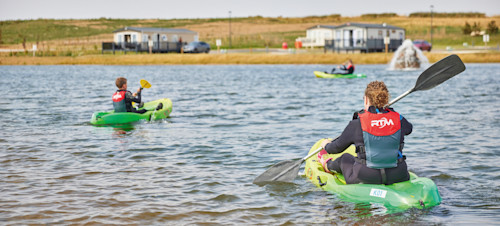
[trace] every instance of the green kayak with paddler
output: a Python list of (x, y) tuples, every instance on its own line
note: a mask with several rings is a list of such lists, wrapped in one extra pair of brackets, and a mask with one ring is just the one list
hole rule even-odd
[(417, 208), (427, 208), (441, 204), (441, 198), (436, 184), (431, 180), (407, 171), (403, 149), (404, 136), (411, 133), (411, 124), (391, 108), (388, 107), (413, 92), (431, 89), (465, 70), (465, 66), (457, 55), (450, 55), (431, 66), (420, 75), (414, 87), (388, 103), (388, 90), (384, 83), (377, 81), (370, 83), (365, 91), (365, 109), (356, 113), (352, 120), (341, 135), (334, 139), (321, 139), (313, 145), (307, 156), (299, 160), (288, 160), (277, 163), (256, 178), (253, 183), (262, 184), (276, 181), (291, 182), (295, 179), (302, 163), (306, 161), (304, 174), (307, 179), (317, 186), (338, 196), (347, 201), (359, 203), (377, 203), (389, 207), (395, 207), (400, 209)]
[(168, 118), (172, 110), (172, 102), (169, 98), (164, 98), (144, 103), (141, 100), (141, 91), (145, 88), (150, 88), (151, 84), (145, 80), (140, 81), (141, 86), (135, 94), (127, 90), (127, 80), (122, 77), (116, 79), (116, 86), (119, 88), (112, 97), (114, 110), (110, 111), (94, 112), (91, 118), (90, 123), (93, 125), (107, 125), (128, 124), (141, 121), (150, 121)]

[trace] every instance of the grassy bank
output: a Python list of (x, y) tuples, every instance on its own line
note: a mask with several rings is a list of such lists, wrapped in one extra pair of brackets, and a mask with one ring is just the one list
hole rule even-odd
[[(404, 28), (406, 32), (406, 38), (413, 39), (430, 39), (430, 17), (418, 17), (402, 16), (394, 14), (383, 14), (378, 16), (341, 17), (340, 15), (315, 16), (296, 18), (270, 18), (257, 16), (253, 17), (231, 19), (231, 36), (229, 36), (228, 18), (198, 19), (109, 19), (105, 18), (81, 20), (60, 20), (46, 19), (15, 21), (0, 21), (0, 48), (7, 49), (31, 49), (33, 44), (37, 44), (39, 50), (49, 55), (61, 56), (74, 55), (92, 55), (100, 52), (101, 42), (109, 42), (113, 40), (113, 31), (127, 26), (144, 27), (184, 28), (198, 32), (200, 40), (206, 41), (214, 47), (217, 39), (222, 39), (222, 49), (228, 49), (229, 39), (232, 44), (231, 48), (239, 49), (246, 48), (279, 48), (283, 42), (288, 42), (291, 47), (297, 37), (306, 37), (306, 29), (319, 24), (335, 26), (349, 22), (380, 24), (385, 23)], [(469, 46), (484, 46), (481, 36), (472, 37), (461, 32), (466, 22), (470, 24), (479, 23), (481, 30), (485, 30), (488, 23), (494, 21), (500, 26), (500, 17), (476, 17), (465, 13), (462, 17), (437, 17), (433, 19), (433, 39), (434, 49), (445, 49), (449, 47), (456, 49), (463, 48), (464, 42)], [(490, 35), (489, 47), (497, 47), (500, 43), (500, 34)]]
[[(339, 64), (349, 58), (353, 60), (355, 64), (387, 64), (392, 58), (393, 54), (378, 53), (366, 54), (336, 54), (332, 53), (322, 54), (314, 53), (292, 54), (241, 53), (230, 53), (228, 54), (155, 54), (151, 55), (145, 54), (123, 55), (88, 55), (71, 57), (71, 56), (38, 57), (26, 56), (0, 56), (0, 65), (180, 65), (203, 64)], [(469, 53), (465, 54), (457, 53), (465, 63), (500, 63), (500, 53)], [(431, 63), (438, 61), (450, 53), (432, 53), (424, 53)]]

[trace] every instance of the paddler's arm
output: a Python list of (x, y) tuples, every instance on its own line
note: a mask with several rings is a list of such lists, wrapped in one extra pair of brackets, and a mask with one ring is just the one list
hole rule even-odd
[(131, 92), (127, 92), (126, 95), (126, 97), (128, 101), (133, 102), (140, 103), (141, 101), (141, 95), (140, 88), (137, 93), (132, 94)]
[(348, 125), (344, 130), (340, 136), (336, 139), (332, 141), (326, 140), (323, 141), (321, 145), (329, 154), (335, 154), (343, 152), (346, 149), (352, 144), (354, 144), (354, 138), (356, 137), (355, 133), (357, 132), (357, 127), (360, 127), (359, 122), (359, 118), (358, 120), (354, 120), (350, 121)]
[(408, 135), (412, 133), (412, 128), (413, 128), (412, 124), (408, 121), (407, 122), (406, 118), (402, 117), (401, 124), (401, 128), (402, 132), (404, 135)]

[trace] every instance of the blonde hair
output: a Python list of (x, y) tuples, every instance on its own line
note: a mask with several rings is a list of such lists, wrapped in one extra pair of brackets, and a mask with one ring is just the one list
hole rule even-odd
[(127, 79), (123, 77), (118, 77), (115, 82), (116, 86), (120, 89), (122, 88), (124, 84), (127, 84)]
[(388, 104), (389, 100), (390, 97), (389, 92), (384, 82), (380, 81), (371, 81), (367, 86), (365, 90), (365, 95), (368, 99), (371, 105), (377, 108), (382, 108), (386, 105)]

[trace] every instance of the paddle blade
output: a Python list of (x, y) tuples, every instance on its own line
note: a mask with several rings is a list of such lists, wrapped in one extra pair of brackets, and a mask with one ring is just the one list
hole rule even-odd
[(417, 80), (415, 86), (412, 91), (428, 90), (438, 85), (460, 73), (465, 70), (465, 66), (461, 60), (458, 56), (453, 54), (449, 56), (442, 59), (431, 66), (422, 73)]
[(295, 179), (297, 175), (301, 165), (304, 160), (300, 159), (301, 160), (288, 160), (280, 162), (274, 165), (267, 170), (256, 178), (253, 182), (255, 184), (263, 184), (269, 182), (278, 182), (276, 181), (285, 182), (291, 182)]
[(147, 81), (143, 79), (141, 81), (140, 79), (140, 84), (142, 88), (150, 88), (151, 86), (151, 84)]

